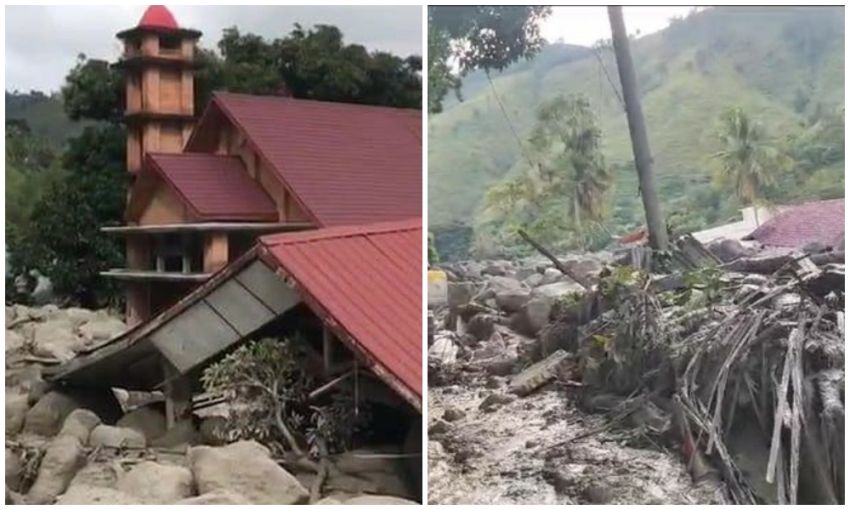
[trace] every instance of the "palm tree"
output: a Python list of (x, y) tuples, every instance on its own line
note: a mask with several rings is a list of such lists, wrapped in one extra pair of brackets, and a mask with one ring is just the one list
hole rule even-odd
[(721, 126), (718, 137), (722, 145), (722, 149), (711, 156), (720, 163), (720, 177), (727, 182), (733, 184), (736, 195), (741, 202), (754, 207), (756, 224), (758, 225), (758, 202), (762, 201), (764, 188), (774, 183), (779, 173), (788, 167), (791, 160), (771, 145), (761, 124), (753, 120), (740, 108), (736, 107), (726, 111), (721, 118)]

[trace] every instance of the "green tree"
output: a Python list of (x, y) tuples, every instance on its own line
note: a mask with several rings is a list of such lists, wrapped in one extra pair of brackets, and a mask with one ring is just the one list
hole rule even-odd
[(452, 90), (459, 94), (461, 79), (451, 70), (452, 63), (456, 63), (460, 76), (478, 68), (489, 73), (492, 69), (500, 71), (521, 58), (529, 59), (538, 53), (545, 41), (540, 34), (539, 23), (551, 13), (551, 8), (544, 6), (431, 6), (428, 10), (429, 42), (429, 112), (441, 112), (443, 97)]
[(71, 140), (62, 159), (63, 177), (51, 183), (36, 204), (27, 229), (11, 229), (9, 242), (10, 262), (13, 268), (20, 270), (36, 268), (52, 279), (56, 292), (75, 303), (88, 307), (104, 306), (116, 291), (113, 283), (99, 276), (101, 270), (122, 265), (123, 255), (120, 241), (101, 232), (99, 228), (109, 221), (121, 220), (126, 198), (126, 171), (124, 167), (125, 136), (122, 128), (114, 123), (87, 127), (80, 136)]
[[(711, 157), (719, 163), (717, 176), (721, 185), (731, 187), (741, 203), (756, 206), (766, 198), (764, 192), (766, 187), (775, 183), (780, 173), (789, 169), (791, 165), (790, 158), (776, 149), (770, 142), (762, 126), (747, 115), (741, 108), (736, 107), (728, 110), (722, 115), (718, 137), (722, 148)], [(756, 220), (758, 225), (757, 207)]]
[[(31, 162), (44, 159), (43, 154), (18, 135), (24, 127), (13, 123), (12, 143), (7, 145), (7, 164), (12, 161), (7, 177), (7, 198), (10, 190), (20, 191), (8, 204), (13, 207), (15, 223), (6, 222), (11, 273), (15, 275), (35, 267), (51, 278), (59, 294), (83, 306), (94, 307), (115, 300), (117, 287), (110, 281), (99, 276), (101, 270), (123, 266), (123, 252), (121, 240), (100, 231), (101, 226), (122, 223), (127, 191), (127, 174), (125, 166), (125, 133), (122, 123), (124, 104), (124, 83), (121, 71), (101, 60), (91, 59), (82, 54), (67, 76), (62, 95), (65, 112), (73, 120), (95, 121), (79, 135), (70, 140), (61, 159), (61, 176), (49, 182), (24, 180), (21, 176)], [(369, 52), (362, 46), (344, 44), (342, 34), (336, 27), (321, 25), (306, 31), (297, 25), (286, 37), (269, 42), (254, 34), (241, 34), (234, 28), (225, 30), (219, 43), (220, 56), (209, 50), (199, 49), (197, 57), (201, 67), (196, 76), (196, 112), (201, 113), (215, 90), (260, 94), (279, 93), (285, 86), (294, 97), (415, 108), (421, 108), (421, 60), (416, 56), (402, 58), (383, 52)], [(37, 183), (37, 192), (26, 183)]]
[(568, 232), (572, 234), (577, 244), (585, 248), (590, 247), (594, 234), (607, 233), (603, 223), (607, 212), (606, 201), (613, 184), (612, 172), (606, 164), (600, 148), (601, 133), (589, 102), (581, 96), (564, 97), (560, 95), (541, 104), (537, 113), (537, 122), (528, 141), (532, 159), (522, 175), (490, 189), (487, 198), (488, 204), (509, 214), (520, 213), (521, 222), (548, 242), (561, 242), (558, 238)]

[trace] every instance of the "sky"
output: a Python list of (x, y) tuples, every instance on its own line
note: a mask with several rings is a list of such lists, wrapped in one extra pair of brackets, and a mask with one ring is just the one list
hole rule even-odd
[[(610, 28), (606, 7), (600, 6), (587, 6), (585, 7), (553, 7), (551, 16), (546, 19), (541, 27), (541, 35), (550, 42), (556, 42), (561, 41), (566, 43), (589, 46), (593, 44), (600, 39), (610, 39)], [(669, 19), (675, 16), (684, 16), (694, 8), (690, 6), (653, 6), (649, 7), (631, 6), (626, 6), (622, 8), (627, 31), (630, 35), (635, 34), (638, 29), (641, 36), (664, 29), (669, 23)]]
[[(5, 89), (27, 91), (34, 89), (46, 92), (55, 91), (60, 88), (68, 71), (74, 64), (79, 53), (92, 57), (115, 61), (121, 53), (121, 46), (115, 35), (118, 31), (135, 26), (146, 8), (142, 5), (102, 5), (94, 6), (5, 6), (6, 52)], [(246, 7), (177, 5), (170, 8), (180, 26), (202, 30), (201, 46), (212, 48), (218, 41), (223, 29), (235, 25), (244, 33), (249, 32), (271, 38), (287, 35), (296, 21), (306, 28), (316, 24), (330, 24), (340, 28), (347, 43), (359, 43), (371, 50), (389, 51), (402, 56), (421, 53), (421, 8), (417, 6), (373, 6), (369, 7), (311, 6), (256, 6)]]

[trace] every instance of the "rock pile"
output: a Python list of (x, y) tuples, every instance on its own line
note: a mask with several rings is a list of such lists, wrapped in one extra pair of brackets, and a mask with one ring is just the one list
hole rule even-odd
[[(226, 444), (221, 416), (185, 420), (168, 430), (161, 395), (141, 394), (115, 389), (91, 389), (51, 388), (42, 377), (42, 366), (73, 358), (80, 351), (123, 332), (125, 324), (105, 311), (92, 311), (76, 308), (62, 309), (49, 305), (37, 309), (15, 305), (6, 308), (6, 475), (7, 503), (30, 504), (300, 504), (308, 502), (310, 481), (285, 469), (266, 447), (252, 440)], [(412, 503), (410, 490), (405, 487), (396, 465), (388, 462), (365, 469), (355, 461), (340, 459), (332, 464), (326, 485), (328, 501), (355, 504)], [(359, 452), (370, 458), (376, 452)]]

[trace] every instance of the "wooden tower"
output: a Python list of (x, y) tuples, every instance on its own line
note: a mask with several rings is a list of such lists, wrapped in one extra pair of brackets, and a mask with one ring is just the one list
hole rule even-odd
[[(125, 107), (125, 120), (127, 127), (127, 170), (132, 176), (128, 200), (132, 200), (133, 195), (140, 192), (137, 180), (147, 153), (180, 153), (192, 131), (195, 113), (194, 97), (195, 49), (201, 33), (195, 30), (180, 28), (171, 12), (165, 6), (155, 5), (147, 9), (136, 27), (120, 32), (116, 36), (124, 43), (124, 53), (116, 66), (124, 71), (126, 100)], [(183, 292), (183, 288), (171, 289), (175, 284), (148, 275), (142, 278), (126, 281), (126, 321), (132, 325), (148, 320), (159, 308), (152, 300), (157, 295), (170, 295)], [(151, 240), (140, 236), (133, 235), (126, 238), (126, 251), (127, 267), (132, 270), (148, 270), (153, 255)], [(133, 219), (128, 218), (129, 227), (136, 224)]]
[(148, 8), (137, 26), (116, 34), (124, 42), (124, 53), (117, 66), (125, 71), (126, 96), (125, 117), (127, 125), (127, 169), (133, 174), (140, 170), (144, 155), (148, 152), (181, 152), (183, 145), (191, 133), (194, 116), (194, 73), (196, 65), (194, 59), (196, 42), (202, 33), (195, 30), (181, 29), (169, 10), (165, 6), (155, 5)]

